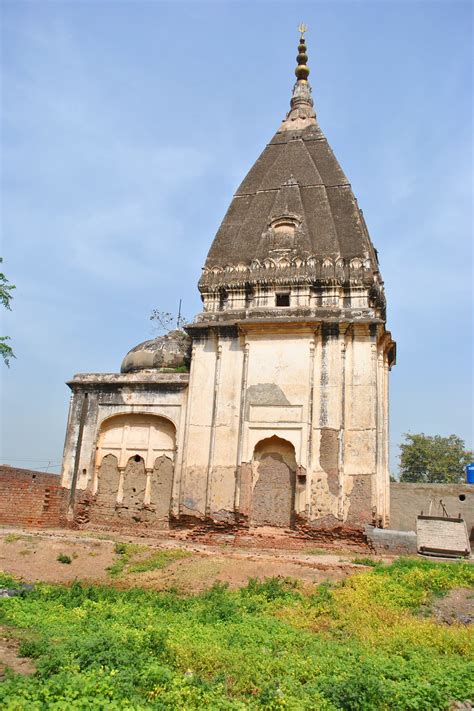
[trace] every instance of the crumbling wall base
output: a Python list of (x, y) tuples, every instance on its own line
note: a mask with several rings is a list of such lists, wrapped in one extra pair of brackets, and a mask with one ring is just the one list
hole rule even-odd
[(417, 554), (417, 537), (415, 532), (411, 531), (404, 531), (389, 529), (383, 529), (367, 526), (365, 530), (365, 534), (370, 546), (376, 553), (383, 554), (412, 555)]

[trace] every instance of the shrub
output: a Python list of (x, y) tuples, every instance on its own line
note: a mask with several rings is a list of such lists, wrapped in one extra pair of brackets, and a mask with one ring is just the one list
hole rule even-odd
[(63, 564), (71, 564), (72, 562), (72, 558), (66, 554), (60, 553), (57, 557), (57, 561)]

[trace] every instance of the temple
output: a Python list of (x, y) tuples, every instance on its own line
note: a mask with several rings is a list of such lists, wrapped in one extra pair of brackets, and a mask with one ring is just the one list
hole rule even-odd
[(71, 508), (80, 498), (84, 520), (103, 524), (152, 527), (185, 526), (280, 527), (312, 533), (363, 529), (368, 524), (383, 527), (389, 524), (388, 373), (395, 360), (395, 345), (386, 327), (386, 304), (377, 255), (355, 196), (318, 123), (311, 91), (304, 28), (300, 28), (296, 76), (288, 114), (237, 190), (211, 246), (198, 284), (204, 308), (189, 326), (135, 346), (124, 358), (120, 374), (77, 374), (68, 384), (72, 391), (63, 463), (63, 486), (69, 487)]

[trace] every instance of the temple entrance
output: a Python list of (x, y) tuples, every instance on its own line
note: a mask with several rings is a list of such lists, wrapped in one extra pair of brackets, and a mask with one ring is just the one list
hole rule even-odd
[(258, 526), (290, 527), (294, 524), (295, 503), (296, 461), (294, 448), (291, 443), (276, 436), (258, 442), (254, 451), (252, 468), (253, 472), (253, 485), (250, 520), (251, 525)]

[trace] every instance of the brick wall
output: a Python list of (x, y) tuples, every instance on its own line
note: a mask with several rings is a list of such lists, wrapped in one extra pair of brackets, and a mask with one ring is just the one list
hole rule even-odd
[(65, 525), (69, 491), (60, 486), (60, 479), (58, 475), (0, 465), (0, 525), (13, 525), (29, 527), (57, 527)]

